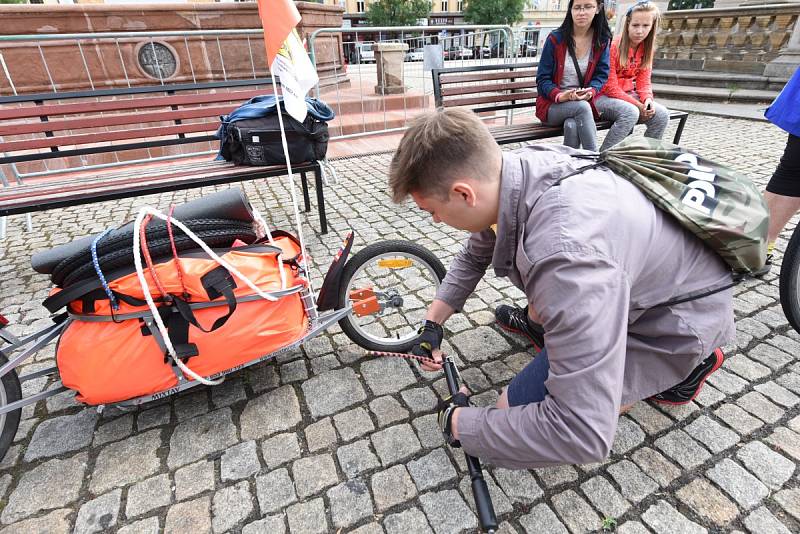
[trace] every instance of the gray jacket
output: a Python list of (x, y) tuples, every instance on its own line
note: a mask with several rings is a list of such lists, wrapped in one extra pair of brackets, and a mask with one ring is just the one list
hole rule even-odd
[(457, 424), (461, 442), (467, 452), (497, 466), (521, 468), (600, 461), (608, 455), (615, 434), (620, 406), (651, 396), (681, 382), (704, 357), (734, 338), (734, 320), (731, 289), (680, 305), (656, 306), (668, 300), (731, 281), (729, 269), (710, 248), (653, 205), (635, 186), (605, 169), (593, 169), (564, 180), (560, 185), (551, 187), (558, 178), (589, 163), (573, 156), (582, 153), (564, 146), (532, 146), (503, 154), (499, 215), (496, 229), (472, 234), (453, 262), (436, 296), (459, 311), (491, 263), (497, 276), (506, 276), (524, 293), (543, 324), (550, 368), (546, 386), (549, 393), (543, 402), (507, 409), (462, 408)]

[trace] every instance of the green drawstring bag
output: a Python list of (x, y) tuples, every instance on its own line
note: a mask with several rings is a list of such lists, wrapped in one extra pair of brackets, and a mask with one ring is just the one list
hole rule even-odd
[(701, 239), (720, 255), (737, 275), (751, 274), (763, 268), (766, 260), (769, 213), (761, 192), (751, 180), (741, 173), (673, 144), (645, 137), (629, 137), (614, 147), (601, 153), (598, 165), (605, 166), (637, 186), (656, 206), (672, 215), (683, 226)]

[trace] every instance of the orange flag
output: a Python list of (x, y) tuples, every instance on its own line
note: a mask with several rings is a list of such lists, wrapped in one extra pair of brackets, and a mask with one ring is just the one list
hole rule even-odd
[(271, 65), (286, 39), (300, 21), (301, 17), (293, 1), (289, 0), (258, 0), (257, 3), (259, 15), (264, 32), (268, 65)]
[(258, 9), (264, 32), (268, 64), (271, 72), (280, 78), (284, 106), (287, 112), (299, 122), (303, 122), (307, 114), (306, 93), (320, 81), (295, 28), (301, 17), (292, 0), (258, 0)]

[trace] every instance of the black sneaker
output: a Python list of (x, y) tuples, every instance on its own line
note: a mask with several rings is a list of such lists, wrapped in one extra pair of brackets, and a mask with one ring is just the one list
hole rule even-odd
[(533, 344), (536, 351), (541, 351), (544, 346), (544, 331), (542, 326), (530, 320), (527, 312), (527, 308), (522, 308), (505, 305), (500, 305), (495, 311), (496, 322), (503, 330), (524, 336)]
[(768, 254), (766, 258), (765, 264), (762, 268), (755, 271), (752, 274), (753, 277), (762, 277), (769, 273), (773, 264), (773, 254)]
[(653, 396), (649, 399), (658, 403), (670, 405), (684, 405), (696, 398), (707, 378), (721, 366), (726, 358), (721, 348), (717, 348), (712, 354), (698, 365), (684, 381), (663, 392)]

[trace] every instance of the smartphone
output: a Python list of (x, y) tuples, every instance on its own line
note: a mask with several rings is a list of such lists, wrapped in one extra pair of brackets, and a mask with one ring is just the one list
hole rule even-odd
[(653, 109), (652, 102), (648, 102), (646, 106), (645, 105), (645, 110), (650, 111)]
[(587, 88), (579, 88), (575, 90), (575, 92), (576, 94), (581, 95), (585, 94), (591, 89)]

